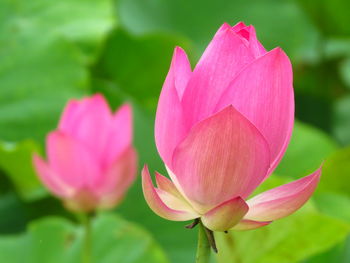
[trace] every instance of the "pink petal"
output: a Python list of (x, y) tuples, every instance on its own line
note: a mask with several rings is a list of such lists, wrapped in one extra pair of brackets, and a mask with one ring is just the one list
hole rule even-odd
[(194, 70), (189, 81), (183, 96), (182, 102), (184, 115), (186, 118), (186, 127), (189, 129), (197, 122), (206, 118), (212, 114), (219, 99), (222, 93), (227, 87), (241, 69), (253, 61), (254, 57), (249, 49), (247, 41), (236, 34), (231, 28), (224, 24), (208, 46)]
[(192, 214), (196, 214), (198, 218), (199, 216), (197, 212), (195, 212), (195, 211), (186, 200), (181, 197), (177, 196), (174, 195), (161, 189), (156, 189), (156, 191), (158, 195), (165, 205), (172, 209), (176, 210), (185, 211), (190, 213)]
[(83, 188), (78, 190), (74, 193), (74, 195), (67, 199), (63, 200), (64, 202), (64, 206), (69, 210), (80, 213), (87, 213), (95, 211), (96, 208), (98, 204), (98, 198), (89, 189)]
[[(226, 22), (222, 24), (222, 25), (217, 31), (214, 36), (215, 39), (219, 34), (222, 34), (220, 33), (224, 32), (228, 30), (233, 30), (235, 32), (237, 31), (233, 28), (235, 28), (235, 25), (234, 27), (232, 27), (227, 23)], [(241, 27), (240, 26), (242, 25), (239, 25), (244, 23), (240, 22), (239, 22), (236, 26)]]
[(231, 229), (231, 230), (242, 231), (247, 230), (251, 230), (259, 228), (270, 224), (273, 221), (267, 221), (263, 222), (251, 220), (242, 219), (244, 220), (242, 220), (232, 228)]
[(237, 197), (225, 202), (214, 208), (201, 217), (203, 224), (208, 228), (213, 231), (226, 231), (230, 229), (240, 221), (247, 212), (249, 208), (245, 201), (240, 197)]
[[(157, 192), (162, 200), (167, 205), (171, 208), (176, 209), (190, 211), (194, 213), (196, 213), (193, 208), (188, 201), (187, 201), (185, 196), (183, 196), (172, 181), (167, 178), (159, 173), (156, 172), (156, 178), (157, 188), (158, 186)], [(176, 204), (177, 208), (171, 206), (175, 204)]]
[(237, 34), (243, 38), (248, 41), (250, 40), (250, 32), (248, 28), (249, 27), (245, 27), (238, 31), (236, 31), (236, 35)]
[(169, 220), (176, 221), (185, 221), (199, 217), (197, 215), (186, 211), (174, 210), (169, 207), (162, 201), (153, 185), (147, 166), (145, 166), (142, 171), (142, 183), (143, 191), (145, 199), (149, 206), (153, 211), (155, 213), (161, 217)]
[(223, 202), (232, 198), (232, 196), (239, 196), (246, 197), (258, 186), (265, 176), (270, 162), (269, 155), (269, 149), (266, 141), (257, 129), (242, 115), (231, 106), (227, 108), (194, 126), (189, 134), (174, 151), (173, 166), (173, 170), (180, 185), (188, 198), (195, 207), (197, 211), (205, 212)]
[(294, 99), (292, 81), (292, 69), (289, 59), (281, 49), (277, 48), (267, 53), (256, 60), (248, 66), (232, 81), (230, 85), (222, 95), (216, 107), (216, 112), (231, 104), (254, 124), (268, 141), (271, 152), (271, 167), (269, 173), (271, 173), (279, 162), (283, 155), (289, 142), (292, 131), (294, 120)]
[(92, 153), (77, 141), (69, 136), (57, 131), (56, 131), (49, 134), (47, 140), (47, 148), (48, 162), (51, 168), (59, 177), (65, 183), (73, 188), (89, 188), (94, 189), (96, 183), (101, 175), (100, 167), (98, 167), (96, 158)]
[(102, 159), (104, 154), (103, 152), (107, 139), (110, 124), (112, 117), (112, 115), (107, 103), (102, 95), (98, 94), (84, 99), (80, 101), (72, 100), (67, 106), (61, 118), (59, 125), (59, 130), (77, 140), (79, 140), (88, 147), (90, 148), (97, 158)]
[(178, 190), (173, 182), (169, 179), (159, 173), (156, 172), (156, 180), (157, 186), (158, 188), (171, 194), (178, 197), (182, 197), (181, 193)]
[(129, 148), (132, 142), (132, 135), (133, 131), (132, 122), (132, 109), (130, 104), (124, 104), (117, 110), (112, 119), (108, 131), (107, 139), (105, 142), (102, 159), (104, 159), (103, 163), (108, 166), (116, 161), (123, 152)]
[(185, 52), (181, 47), (176, 47), (174, 51), (174, 53), (172, 61), (171, 70), (173, 70), (173, 74), (174, 85), (176, 89), (180, 101), (186, 88), (188, 82), (192, 73), (191, 66), (186, 53)]
[(262, 193), (254, 197), (247, 202), (249, 206), (249, 211), (245, 217), (247, 219), (261, 221), (269, 221), (278, 219), (289, 215), (297, 210), (310, 198), (318, 183), (321, 173), (321, 168), (320, 168), (312, 174), (290, 183), (278, 187)]
[(75, 122), (77, 118), (81, 113), (81, 108), (80, 106), (81, 104), (82, 103), (77, 100), (73, 99), (71, 99), (67, 104), (65, 107), (60, 119), (59, 124), (59, 129), (64, 130), (70, 130), (73, 125), (75, 125)]
[(172, 154), (174, 149), (181, 139), (183, 139), (184, 133), (184, 129), (182, 121), (182, 111), (180, 101), (191, 73), (191, 68), (186, 53), (181, 48), (177, 47), (175, 49), (170, 68), (162, 89), (158, 104), (155, 125), (155, 137), (158, 150), (164, 162), (167, 164), (171, 163)]
[(238, 22), (235, 26), (231, 27), (229, 24), (225, 23), (222, 25), (216, 34), (228, 28), (231, 28), (234, 32), (245, 40), (249, 42), (249, 44), (248, 45), (252, 53), (256, 58), (266, 53), (266, 51), (262, 44), (258, 41), (256, 34), (255, 28), (251, 25), (250, 26), (246, 26), (243, 22)]
[(237, 25), (232, 26), (232, 30), (236, 33), (247, 27), (244, 22), (241, 21), (236, 24)]
[(249, 46), (251, 50), (255, 57), (258, 57), (266, 53), (266, 51), (262, 44), (258, 41), (256, 34), (255, 28), (251, 25), (250, 26), (246, 26), (243, 22), (239, 22), (234, 27), (233, 25), (232, 30), (249, 41)]
[(249, 33), (249, 46), (252, 52), (256, 58), (266, 53), (266, 51), (262, 44), (258, 41), (256, 34), (255, 28), (251, 25), (246, 28), (246, 31), (250, 32)]
[(39, 156), (35, 154), (34, 153), (33, 160), (33, 164), (39, 177), (44, 185), (54, 194), (59, 197), (61, 197), (66, 198), (70, 196), (74, 193), (74, 189), (73, 189), (59, 178), (59, 176), (53, 171), (51, 169), (45, 161)]
[(167, 171), (169, 176), (171, 179), (171, 181), (176, 188), (176, 189), (179, 193), (183, 199), (184, 199), (190, 204), (192, 208), (195, 208), (196, 204), (193, 205), (192, 199), (191, 201), (186, 195), (185, 192), (181, 186), (176, 176), (171, 170), (168, 166), (165, 165)]
[(131, 146), (123, 152), (119, 157), (110, 167), (105, 174), (101, 183), (101, 184), (96, 187), (98, 192), (97, 194), (100, 198), (99, 202), (98, 207), (104, 209), (108, 209), (112, 208), (120, 203), (130, 186), (134, 182), (137, 170), (137, 156), (136, 152), (132, 146)]
[(113, 199), (115, 200), (121, 198), (123, 196), (135, 179), (136, 174), (137, 170), (137, 155), (135, 149), (130, 145), (129, 148), (125, 149), (123, 153), (115, 160), (107, 170), (104, 175), (100, 177), (98, 181), (95, 184), (95, 191), (104, 201)]

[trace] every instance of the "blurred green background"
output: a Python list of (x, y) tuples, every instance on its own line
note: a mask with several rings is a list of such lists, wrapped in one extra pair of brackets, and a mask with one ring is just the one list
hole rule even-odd
[[(126, 100), (134, 105), (135, 144), (140, 156), (139, 168), (146, 162), (151, 169), (166, 173), (155, 147), (153, 134), (154, 116), (158, 97), (169, 66), (174, 45), (182, 46), (188, 53), (194, 65), (216, 30), (224, 22), (235, 24), (241, 20), (256, 27), (258, 37), (268, 50), (280, 45), (292, 60), (294, 71), (294, 85), (296, 96), (296, 123), (291, 143), (285, 156), (274, 175), (261, 186), (260, 191), (306, 175), (314, 170), (326, 159), (321, 182), (312, 200), (302, 209), (293, 215), (259, 230), (217, 235), (220, 253), (213, 258), (213, 262), (262, 263), (350, 263), (350, 6), (349, 0), (218, 0), (214, 1), (194, 0), (30, 0), (0, 0), (0, 263), (26, 262), (37, 263), (79, 262), (79, 252), (82, 230), (77, 226), (75, 218), (63, 209), (59, 201), (50, 196), (40, 184), (31, 166), (31, 155), (34, 150), (43, 154), (45, 133), (55, 128), (59, 115), (68, 99), (99, 92), (104, 94), (114, 109)], [(96, 263), (122, 262), (137, 263), (194, 262), (197, 231), (184, 229), (184, 224), (164, 220), (152, 213), (144, 201), (139, 176), (122, 204), (112, 212), (100, 215), (95, 221), (93, 255)]]

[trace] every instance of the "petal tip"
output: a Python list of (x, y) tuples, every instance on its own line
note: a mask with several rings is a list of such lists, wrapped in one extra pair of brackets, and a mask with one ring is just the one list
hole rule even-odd
[(321, 168), (320, 168), (311, 174), (295, 181), (289, 183), (269, 190), (254, 197), (247, 202), (249, 205), (250, 209), (246, 216), (247, 219), (262, 221), (269, 221), (279, 219), (290, 215), (302, 207), (310, 198), (314, 192), (318, 184), (321, 173)]
[(117, 116), (120, 114), (127, 115), (125, 116), (129, 119), (132, 118), (132, 107), (131, 103), (127, 102), (125, 103), (124, 103), (116, 110), (114, 115)]
[(144, 176), (149, 176), (149, 169), (147, 164), (143, 164), (145, 165), (143, 166), (141, 175)]
[(179, 52), (181, 52), (185, 53), (185, 52), (183, 48), (179, 46), (175, 46), (174, 51), (175, 54)]
[(198, 217), (197, 215), (190, 212), (177, 210), (172, 209), (165, 204), (160, 197), (153, 185), (151, 177), (149, 173), (148, 167), (145, 165), (142, 171), (142, 187), (145, 199), (150, 208), (159, 216), (168, 220), (177, 221), (186, 221)]

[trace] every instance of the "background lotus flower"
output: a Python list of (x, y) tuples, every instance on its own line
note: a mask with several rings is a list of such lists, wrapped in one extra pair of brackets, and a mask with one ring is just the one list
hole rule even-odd
[(193, 70), (184, 51), (177, 47), (159, 99), (155, 127), (155, 137), (158, 150), (167, 168), (171, 180), (156, 173), (157, 188), (154, 188), (147, 166), (143, 170), (143, 189), (146, 201), (154, 212), (160, 216), (170, 220), (182, 221), (199, 218), (208, 229), (215, 231), (223, 231), (231, 229), (244, 230), (257, 228), (268, 224), (272, 221), (288, 215), (300, 208), (311, 196), (319, 180), (321, 169), (301, 179), (260, 194), (246, 201), (252, 192), (272, 173), (284, 154), (291, 136), (294, 120), (294, 99), (292, 83), (292, 66), (286, 55), (279, 47), (267, 52), (257, 39), (254, 27), (239, 23), (233, 27), (225, 23), (218, 31)]
[(120, 201), (128, 188), (133, 181), (136, 173), (136, 153), (132, 145), (132, 115), (130, 105), (126, 104), (119, 108), (117, 112), (113, 114), (104, 98), (100, 94), (80, 100), (71, 100), (65, 108), (57, 129), (49, 134), (46, 141), (47, 153), (47, 161), (34, 154), (34, 165), (41, 180), (52, 193), (63, 200), (69, 209), (80, 211), (90, 211), (97, 207), (106, 208), (113, 206)]

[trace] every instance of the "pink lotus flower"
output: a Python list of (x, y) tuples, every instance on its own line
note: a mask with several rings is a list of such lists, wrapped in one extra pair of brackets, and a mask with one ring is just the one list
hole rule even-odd
[(225, 23), (218, 31), (193, 70), (184, 51), (178, 46), (175, 50), (170, 69), (163, 86), (158, 105), (155, 128), (155, 137), (158, 150), (167, 168), (171, 180), (156, 173), (157, 189), (153, 186), (147, 166), (143, 170), (143, 188), (145, 199), (153, 211), (160, 216), (170, 220), (181, 221), (199, 218), (206, 227), (214, 231), (223, 231), (231, 229), (244, 230), (257, 228), (268, 224), (272, 221), (287, 216), (301, 207), (311, 196), (319, 180), (321, 169), (303, 178), (260, 194), (246, 201), (253, 191), (272, 173), (284, 154), (291, 136), (294, 120), (294, 99), (292, 83), (292, 66), (286, 55), (279, 47), (267, 52), (257, 39), (254, 27), (239, 23), (233, 27)]
[(55, 195), (63, 200), (68, 208), (78, 211), (91, 211), (98, 207), (103, 208), (112, 207), (120, 201), (135, 177), (137, 156), (132, 145), (132, 115), (130, 105), (126, 104), (113, 114), (102, 95), (95, 95), (89, 98), (85, 98), (80, 101), (71, 100), (65, 108), (57, 129), (49, 134), (46, 141), (47, 151), (47, 161), (34, 154), (34, 165), (43, 184)]

